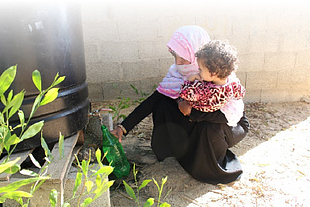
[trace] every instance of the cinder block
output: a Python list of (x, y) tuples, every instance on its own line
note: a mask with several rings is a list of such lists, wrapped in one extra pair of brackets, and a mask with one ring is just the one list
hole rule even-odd
[(232, 35), (235, 36), (241, 35), (248, 36), (256, 34), (265, 34), (266, 28), (267, 17), (266, 16), (256, 15), (252, 15), (242, 12), (246, 12), (244, 10), (239, 14), (230, 16), (232, 24)]
[(250, 38), (249, 40), (250, 48), (249, 52), (252, 53), (257, 53), (274, 52), (278, 52), (281, 48), (282, 42), (283, 37), (280, 35), (271, 34), (264, 32), (260, 32), (262, 33), (254, 33), (249, 36)]
[(122, 63), (123, 75), (123, 80), (126, 81), (132, 81), (139, 80), (147, 78), (154, 78), (159, 76), (160, 67), (160, 63), (158, 59), (152, 59), (148, 60), (143, 60), (135, 62), (124, 62)]
[[(139, 5), (134, 7), (135, 15), (136, 19), (142, 20), (146, 18), (146, 17), (149, 19), (156, 19), (158, 18), (166, 15), (169, 14), (171, 6), (171, 4), (166, 4), (169, 2), (160, 2), (160, 3), (156, 1), (139, 1)], [(130, 1), (130, 4), (132, 4), (132, 1)]]
[(305, 49), (310, 50), (309, 31), (305, 32), (300, 32), (296, 29), (291, 32), (285, 33), (283, 35), (283, 43), (282, 50), (286, 52), (288, 52), (297, 51), (297, 52), (301, 51)]
[(139, 59), (145, 59), (164, 58), (169, 57), (170, 53), (168, 51), (168, 47), (166, 46), (167, 42), (167, 41), (162, 38), (158, 38), (153, 40), (147, 41), (139, 41), (138, 46), (139, 44)]
[(252, 53), (240, 54), (239, 52), (239, 67), (238, 71), (245, 71), (249, 72), (256, 71), (262, 71), (263, 69), (264, 64), (264, 60), (265, 56), (264, 53)]
[(99, 62), (101, 63), (96, 63), (88, 64), (86, 67), (87, 82), (92, 83), (98, 83), (110, 81), (120, 80), (122, 74), (121, 73), (121, 64), (117, 62)]
[(286, 70), (288, 71), (293, 69), (295, 64), (296, 56), (296, 54), (292, 52), (285, 52), (287, 53), (281, 52), (275, 52), (277, 53), (270, 52), (266, 52), (265, 55), (264, 70), (267, 71), (273, 71)]
[(132, 84), (136, 89), (145, 93), (151, 94), (155, 89), (155, 88), (162, 79), (157, 77), (155, 78), (149, 78), (137, 81), (132, 81), (114, 82), (104, 83), (102, 84), (102, 88), (104, 95), (104, 100), (114, 100), (125, 97), (125, 98), (136, 99), (141, 98), (141, 96), (136, 94), (134, 90), (130, 85)]
[(118, 24), (119, 33), (121, 42), (122, 41), (134, 41), (149, 40), (153, 40), (157, 38), (157, 29), (158, 21), (155, 19), (147, 19), (149, 18), (144, 19), (131, 21), (127, 21), (125, 18), (123, 21), (119, 21)]
[(119, 35), (116, 22), (112, 21), (94, 21), (90, 22), (84, 22), (83, 25), (83, 32), (84, 42), (85, 44), (92, 43), (98, 43), (108, 41), (118, 41), (119, 39)]
[(277, 90), (273, 89), (272, 90), (266, 89), (262, 90), (261, 97), (261, 102), (274, 102), (272, 103), (279, 102), (293, 102), (300, 101), (302, 97), (303, 97), (307, 94), (306, 93), (300, 90), (295, 90), (293, 87), (288, 90), (276, 89)]
[(306, 74), (309, 74), (309, 70), (306, 68), (299, 68), (299, 70), (294, 69), (287, 71), (279, 71), (278, 74), (278, 79), (277, 88), (282, 89), (288, 89), (293, 88), (302, 90), (309, 87), (308, 82), (306, 82), (310, 79), (308, 75)]
[(102, 84), (98, 83), (88, 83), (88, 90), (89, 98), (90, 102), (96, 102), (104, 100), (104, 96)]
[(83, 16), (82, 21), (85, 22), (102, 21), (102, 20), (106, 21), (107, 20), (111, 20), (111, 16), (110, 14), (111, 8), (109, 5), (108, 1), (89, 1), (91, 2), (84, 1), (80, 1), (82, 16)]
[(135, 3), (131, 1), (121, 1), (121, 3), (118, 1), (106, 1), (110, 3), (108, 3), (110, 15), (110, 18), (113, 20), (119, 21), (124, 20), (130, 20), (132, 21), (136, 19), (137, 18), (136, 13), (136, 11), (137, 3)]
[(196, 23), (195, 24), (196, 21), (194, 16), (188, 17), (181, 15), (175, 15), (175, 14), (170, 12), (170, 14), (168, 15), (157, 19), (158, 23), (158, 37), (163, 37), (168, 42), (175, 31), (179, 28), (185, 25), (195, 25)]
[[(104, 100), (113, 100), (125, 98), (131, 98), (135, 97), (135, 93), (133, 89), (130, 86), (130, 84), (138, 83), (136, 82), (128, 82), (124, 81), (122, 82), (107, 82), (102, 84), (102, 88), (104, 95)], [(135, 87), (139, 87), (137, 86), (135, 85)]]
[(85, 61), (86, 65), (89, 64), (95, 63), (99, 62), (98, 47), (98, 45), (96, 44), (85, 44), (84, 47), (85, 57)]
[(247, 72), (243, 72), (239, 70), (236, 72), (236, 75), (240, 81), (241, 84), (245, 87), (246, 87), (247, 76)]
[(245, 97), (243, 99), (245, 103), (261, 102), (261, 94), (262, 90), (260, 89), (247, 89), (246, 92)]
[[(306, 50), (300, 51), (298, 51), (296, 57), (295, 70), (305, 69), (309, 71), (310, 67), (310, 49)], [(309, 73), (305, 73), (306, 77)]]
[(223, 38), (223, 40), (228, 40), (229, 44), (233, 45), (237, 50), (240, 57), (240, 55), (241, 55), (250, 53), (251, 47), (250, 37), (247, 35), (239, 35), (237, 36), (232, 36)]
[[(145, 93), (149, 94), (153, 93), (156, 89), (158, 85), (162, 80), (162, 78), (160, 77), (154, 77), (156, 78), (143, 79), (139, 81), (139, 90), (140, 90)], [(135, 83), (132, 84), (135, 86)]]
[(99, 48), (100, 52), (99, 51), (100, 56), (99, 59), (103, 62), (117, 62), (132, 61), (136, 61), (139, 59), (139, 55), (138, 51), (139, 49), (139, 45), (137, 41), (102, 41)]
[(277, 71), (255, 71), (248, 73), (247, 72), (246, 89), (248, 91), (252, 90), (269, 89), (275, 89), (277, 86)]

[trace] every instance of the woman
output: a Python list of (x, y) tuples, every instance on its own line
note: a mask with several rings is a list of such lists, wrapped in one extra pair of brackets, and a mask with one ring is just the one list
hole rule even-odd
[(218, 183), (227, 183), (236, 180), (242, 173), (241, 166), (237, 158), (228, 148), (234, 145), (244, 138), (248, 130), (249, 125), (246, 117), (244, 115), (235, 127), (228, 126), (226, 116), (219, 110), (211, 113), (207, 113), (196, 110), (189, 105), (186, 101), (178, 100), (179, 92), (181, 86), (188, 76), (198, 73), (198, 68), (195, 53), (202, 45), (207, 43), (210, 39), (206, 31), (197, 26), (183, 26), (174, 33), (167, 45), (169, 50), (175, 58), (175, 63), (169, 69), (168, 73), (154, 93), (144, 101), (119, 125), (111, 132), (117, 136), (121, 142), (122, 135), (126, 135), (137, 124), (148, 115), (152, 112), (154, 125), (152, 136), (151, 145), (154, 153), (159, 161), (163, 160), (167, 157), (175, 157), (183, 168), (196, 179), (201, 181), (215, 184)]

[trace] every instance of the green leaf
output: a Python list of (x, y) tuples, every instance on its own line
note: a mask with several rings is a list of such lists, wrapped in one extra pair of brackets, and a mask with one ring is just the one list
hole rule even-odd
[(99, 188), (100, 188), (101, 184), (101, 177), (102, 176), (98, 175), (96, 177), (95, 184), (96, 182), (96, 187)]
[(22, 191), (14, 191), (5, 193), (2, 195), (1, 196), (5, 198), (13, 199), (15, 200), (17, 198), (21, 197), (30, 198), (28, 197), (33, 197), (30, 193)]
[(12, 108), (10, 110), (8, 119), (12, 117), (20, 108), (24, 99), (24, 94), (25, 92), (23, 91), (15, 95), (10, 103), (7, 107), (8, 107)]
[(36, 98), (33, 104), (31, 112), (29, 116), (29, 118), (33, 118), (32, 117), (37, 109), (40, 105), (41, 100), (43, 96), (43, 93), (40, 93)]
[(92, 181), (87, 181), (86, 180), (85, 185), (87, 189), (88, 194), (92, 188), (94, 184)]
[(100, 196), (105, 192), (113, 185), (114, 181), (110, 181), (106, 182), (104, 181), (100, 187), (99, 186), (99, 190), (98, 187), (95, 192), (96, 194), (94, 198), (92, 199), (94, 200)]
[(52, 189), (49, 195), (49, 201), (52, 207), (56, 207), (57, 203), (57, 194), (58, 194), (57, 190), (53, 189)]
[(37, 168), (41, 169), (41, 167), (40, 163), (36, 160), (32, 154), (29, 154), (29, 156), (32, 162)]
[(41, 75), (39, 71), (38, 70), (34, 70), (32, 74), (32, 80), (37, 89), (41, 92), (42, 90)]
[(103, 166), (101, 159), (102, 157), (101, 150), (98, 148), (95, 153), (97, 161), (100, 167), (102, 168)]
[(16, 164), (13, 165), (5, 170), (4, 173), (10, 174), (14, 174), (18, 172), (19, 170), (20, 172), (20, 165)]
[(17, 65), (13, 66), (12, 66), (4, 71), (1, 75), (0, 78), (0, 95), (4, 94), (6, 91), (10, 86), (14, 80), (16, 75), (16, 71)]
[(82, 173), (80, 172), (78, 172), (76, 176), (74, 189), (73, 190), (73, 196), (71, 197), (74, 197), (79, 186), (80, 186), (82, 179)]
[(22, 134), (21, 140), (24, 140), (32, 137), (36, 135), (42, 128), (44, 124), (44, 123), (43, 119), (42, 121), (36, 123), (32, 125), (27, 129), (23, 135)]
[(14, 145), (22, 141), (16, 136), (18, 135), (14, 134), (13, 135), (9, 137), (9, 138), (4, 140), (4, 145), (5, 145), (9, 146)]
[(5, 123), (3, 113), (0, 113), (0, 124), (4, 124)]
[(0, 173), (4, 172), (5, 170), (11, 167), (17, 162), (19, 162), (17, 161), (21, 158), (19, 157), (15, 159), (15, 160), (3, 163), (0, 164)]
[(105, 166), (101, 167), (94, 175), (93, 173), (93, 176), (100, 175), (108, 176), (109, 175), (112, 173), (114, 168), (111, 166)]
[(26, 169), (22, 169), (20, 172), (20, 174), (28, 176), (30, 176), (34, 177), (35, 176), (40, 176), (38, 174), (30, 170)]
[(7, 192), (15, 191), (16, 190), (21, 187), (25, 185), (27, 185), (31, 183), (33, 183), (39, 180), (44, 180), (49, 179), (49, 177), (43, 176), (39, 177), (37, 177), (25, 179), (19, 180), (2, 187), (0, 187), (0, 193)]
[(154, 182), (158, 189), (159, 192), (160, 188), (157, 181), (153, 178), (153, 182)]
[(149, 207), (153, 205), (154, 203), (154, 198), (149, 198), (143, 206), (144, 207)]
[(7, 101), (10, 102), (12, 100), (13, 94), (13, 90), (11, 90), (8, 95), (7, 97)]
[(42, 136), (41, 137), (41, 145), (44, 150), (44, 152), (46, 157), (52, 159), (52, 155), (49, 149), (47, 144)]
[(152, 181), (153, 180), (148, 179), (150, 180), (144, 180), (141, 185), (140, 185), (138, 189), (140, 190), (145, 187), (148, 183)]
[(165, 202), (161, 204), (160, 207), (170, 207), (171, 205)]
[(60, 77), (54, 82), (53, 86), (55, 86), (64, 81), (65, 77), (66, 76), (62, 76)]
[(125, 187), (125, 189), (128, 195), (136, 201), (137, 201), (137, 199), (133, 189), (123, 180), (123, 183)]
[(47, 104), (53, 101), (57, 98), (58, 94), (58, 92), (59, 88), (53, 88), (49, 90), (45, 95), (43, 99), (40, 104), (40, 106), (46, 105)]
[(7, 104), (6, 98), (3, 93), (2, 95), (1, 93), (0, 98), (0, 99), (4, 106), (8, 105)]
[(22, 110), (18, 110), (18, 114), (20, 122), (22, 129), (24, 129), (25, 118), (24, 113)]
[(61, 134), (61, 132), (59, 132), (59, 151), (60, 159), (64, 158), (64, 135)]
[(88, 165), (86, 161), (84, 160), (82, 160), (82, 170), (84, 175), (87, 176), (88, 170)]
[(86, 206), (92, 203), (93, 201), (93, 199), (89, 197), (85, 199), (83, 203), (84, 205), (85, 206)]
[(10, 147), (10, 145), (5, 144), (10, 138), (12, 136), (10, 130), (6, 127), (1, 127), (2, 135), (1, 133), (2, 137), (4, 137), (3, 141), (4, 147), (6, 150), (7, 151), (9, 151)]
[(70, 204), (66, 202), (67, 203), (65, 203), (60, 207), (70, 207)]
[(167, 175), (166, 177), (162, 179), (162, 184), (163, 186), (166, 182), (168, 178)]

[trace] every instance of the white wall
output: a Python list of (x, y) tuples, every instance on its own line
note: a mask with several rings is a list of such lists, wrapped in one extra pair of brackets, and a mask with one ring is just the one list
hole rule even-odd
[(137, 88), (145, 92), (151, 92), (155, 84), (159, 83), (166, 73), (173, 60), (167, 49), (166, 44), (175, 30), (183, 25), (194, 24), (203, 27), (209, 34), (212, 39), (226, 39), (239, 50), (240, 66), (237, 74), (247, 90), (245, 101), (249, 102), (260, 101), (264, 102), (297, 101), (302, 97), (310, 95), (310, 4), (297, 1), (256, 1), (259, 3), (247, 3), (247, 1), (202, 1), (114, 1), (107, 1), (81, 2), (86, 60), (86, 70), (91, 102), (109, 99), (115, 99), (120, 95), (134, 98), (134, 92), (128, 84), (132, 84)]

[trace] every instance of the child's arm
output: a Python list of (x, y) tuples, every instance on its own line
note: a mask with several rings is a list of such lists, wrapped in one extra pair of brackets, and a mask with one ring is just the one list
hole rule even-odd
[(243, 97), (244, 93), (243, 88), (240, 83), (235, 83), (220, 87), (216, 87), (209, 83), (204, 82), (197, 82), (193, 83), (189, 82), (185, 82), (180, 93), (180, 97), (189, 102), (192, 107), (197, 109), (203, 112), (213, 112), (223, 107), (229, 100), (233, 98), (240, 99)]

